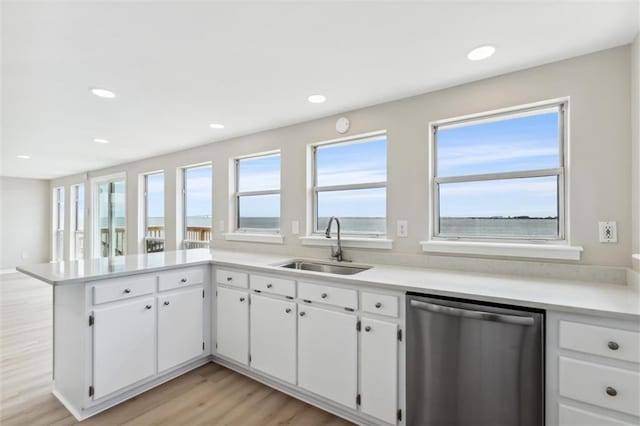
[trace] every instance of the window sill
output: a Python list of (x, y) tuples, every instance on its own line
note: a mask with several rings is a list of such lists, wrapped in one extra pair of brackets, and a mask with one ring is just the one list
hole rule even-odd
[[(392, 249), (393, 240), (382, 238), (349, 237), (348, 237), (341, 238), (341, 243), (342, 247), (351, 248), (382, 249), (388, 250)], [(329, 239), (322, 236), (305, 236), (300, 238), (304, 246), (333, 246), (337, 244), (337, 239), (333, 237)]]
[(460, 241), (434, 241), (432, 240), (419, 242), (424, 253), (472, 255), (485, 256), (528, 258), (563, 260), (580, 260), (581, 254), (584, 248), (577, 246), (542, 244), (510, 243), (478, 242)]
[(283, 244), (284, 238), (281, 234), (269, 233), (246, 233), (237, 232), (233, 233), (227, 233), (223, 234), (226, 241), (231, 241), (254, 242), (260, 243)]

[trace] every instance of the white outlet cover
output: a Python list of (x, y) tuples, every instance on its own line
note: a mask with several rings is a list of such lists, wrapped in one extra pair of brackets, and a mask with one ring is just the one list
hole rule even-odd
[(599, 222), (599, 241), (602, 243), (617, 243), (617, 223), (614, 221), (610, 221), (608, 222)]
[(224, 220), (219, 220), (219, 228), (220, 232), (226, 232), (224, 231), (224, 227), (225, 223)]
[(299, 221), (295, 220), (293, 221), (292, 222), (292, 226), (291, 231), (293, 235), (298, 235), (299, 233)]
[(408, 221), (406, 220), (398, 220), (397, 223), (397, 234), (396, 232), (397, 237), (408, 237)]

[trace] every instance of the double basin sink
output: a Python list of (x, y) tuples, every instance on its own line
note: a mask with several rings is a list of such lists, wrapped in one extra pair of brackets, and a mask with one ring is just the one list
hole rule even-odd
[(372, 268), (369, 266), (362, 266), (338, 264), (334, 263), (302, 260), (292, 260), (288, 262), (280, 265), (280, 267), (290, 269), (319, 272), (340, 275), (353, 275)]

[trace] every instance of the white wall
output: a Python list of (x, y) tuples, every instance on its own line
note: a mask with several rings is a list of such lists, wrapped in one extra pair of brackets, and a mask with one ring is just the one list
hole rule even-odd
[(632, 170), (633, 174), (632, 179), (632, 222), (633, 245), (632, 250), (636, 257), (633, 265), (636, 270), (640, 271), (640, 32), (636, 37), (631, 47), (631, 82), (632, 104), (631, 112), (632, 118)]
[[(419, 242), (427, 237), (427, 220), (429, 203), (427, 195), (428, 164), (427, 129), (430, 121), (566, 96), (570, 96), (570, 150), (568, 177), (571, 190), (568, 200), (571, 244), (584, 246), (583, 259), (578, 263), (589, 265), (629, 266), (631, 262), (631, 193), (630, 45), (592, 54), (397, 101), (343, 113), (352, 121), (351, 135), (385, 129), (388, 133), (388, 228), (395, 245), (391, 251), (348, 250), (350, 258), (361, 261), (375, 259), (400, 263), (409, 258), (426, 259), (423, 263), (452, 265), (463, 260), (457, 258), (428, 256), (420, 252)], [(214, 247), (270, 251), (295, 255), (327, 256), (328, 248), (303, 248), (297, 236), (291, 234), (291, 221), (300, 220), (300, 230), (306, 229), (305, 170), (306, 144), (338, 137), (334, 127), (337, 115), (291, 126), (233, 139), (89, 173), (89, 177), (121, 172), (127, 172), (128, 235), (138, 235), (138, 174), (154, 170), (165, 169), (167, 249), (175, 249), (180, 238), (176, 225), (176, 171), (178, 167), (210, 160), (214, 169)], [(228, 228), (229, 158), (279, 148), (282, 153), (282, 200), (281, 221), (285, 244), (280, 246), (225, 241), (222, 234), (228, 230), (217, 228), (221, 219)], [(619, 227), (619, 243), (606, 245), (598, 243), (597, 224), (601, 220), (616, 220)], [(395, 238), (395, 222), (400, 219), (409, 220), (409, 238)], [(75, 184), (86, 179), (78, 175), (54, 180), (52, 186)], [(128, 238), (128, 253), (137, 252), (140, 243), (135, 238)]]
[(51, 227), (50, 220), (50, 211), (51, 199), (49, 189), (49, 181), (45, 180), (4, 177), (0, 177), (0, 270), (11, 269), (24, 264), (45, 262), (49, 260)]

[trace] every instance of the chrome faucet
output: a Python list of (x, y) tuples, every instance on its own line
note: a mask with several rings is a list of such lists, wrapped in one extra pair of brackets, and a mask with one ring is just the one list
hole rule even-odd
[(340, 225), (340, 221), (337, 217), (333, 216), (329, 219), (325, 233), (325, 238), (331, 238), (331, 229), (333, 221), (335, 220), (337, 227), (337, 248), (332, 247), (331, 257), (335, 258), (339, 262), (343, 262), (343, 255), (341, 243)]

